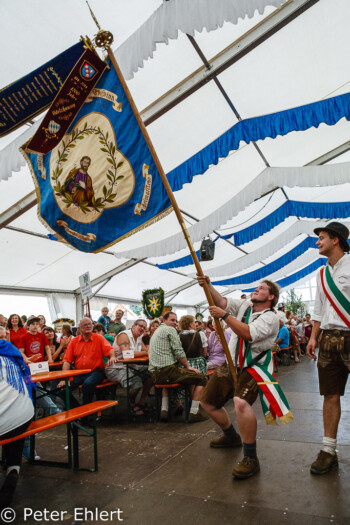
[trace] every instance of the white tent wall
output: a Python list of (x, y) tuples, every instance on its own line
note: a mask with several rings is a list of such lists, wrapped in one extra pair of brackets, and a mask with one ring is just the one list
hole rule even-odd
[[(217, 14), (216, 9), (187, 19), (193, 23), (191, 33), (211, 67), (207, 68), (188, 37), (182, 31), (167, 43), (156, 43), (152, 58), (145, 61), (128, 83), (166, 172), (176, 167), (238, 122), (238, 116), (243, 119), (282, 110), (348, 92), (350, 83), (345, 65), (350, 42), (347, 24), (350, 14), (350, 3), (346, 0), (289, 0), (279, 9), (263, 0), (254, 0), (249, 5), (268, 6), (234, 24), (227, 22), (212, 31), (195, 31), (196, 24)], [(139, 304), (143, 289), (162, 286), (168, 302), (181, 311), (206, 302), (203, 291), (195, 285), (193, 264), (163, 271), (155, 266), (188, 255), (182, 240), (173, 242), (173, 235), (181, 231), (174, 214), (99, 254), (88, 254), (76, 251), (66, 244), (47, 239), (48, 229), (38, 220), (34, 197), (29, 198), (34, 206), (22, 215), (15, 204), (33, 191), (34, 187), (29, 170), (18, 156), (14, 141), (29, 125), (25, 126), (0, 140), (0, 248), (7, 255), (0, 260), (0, 286), (9, 293), (25, 291), (49, 298), (51, 317), (59, 314), (75, 319), (81, 311), (80, 298), (75, 296), (79, 286), (78, 276), (88, 270), (94, 285), (96, 308), (105, 303)], [(349, 161), (349, 122), (343, 118), (333, 126), (324, 125), (257, 142), (257, 146), (241, 142), (240, 147), (175, 193), (188, 228), (214, 213), (257, 177), (267, 166), (286, 167)], [(29, 3), (22, 0), (4, 0), (0, 6), (0, 31), (1, 85), (7, 85), (31, 71), (76, 42), (81, 34), (95, 35), (96, 29), (85, 5), (39, 0)], [(290, 199), (312, 202), (339, 202), (347, 199), (348, 184), (317, 188), (315, 184), (308, 188), (282, 188), (251, 203), (225, 223), (214, 225), (221, 235), (233, 233), (265, 217), (286, 200), (283, 190)], [(90, 0), (100, 24), (112, 31), (115, 37), (113, 49), (138, 38), (136, 30), (145, 31), (147, 20), (157, 8), (168, 9), (173, 1), (149, 0), (124, 2), (120, 0)], [(237, 248), (233, 239), (216, 241), (215, 261), (203, 263), (204, 272), (241, 258), (246, 253), (256, 252), (256, 265), (239, 270), (238, 275), (260, 268), (293, 248), (301, 240), (299, 236), (280, 246), (265, 260), (259, 257), (259, 250), (299, 219), (291, 217), (257, 239)], [(223, 58), (229, 56), (233, 61), (215, 77), (213, 72)], [(192, 0), (190, 9), (203, 6), (208, 0)], [(139, 249), (137, 260), (130, 260), (129, 252)], [(309, 279), (311, 275), (291, 285), (297, 287)], [(230, 286), (220, 286), (222, 293), (230, 293)], [(214, 238), (213, 224), (205, 231)], [(166, 253), (160, 249), (163, 241), (168, 243)], [(289, 275), (287, 266), (277, 275)], [(202, 236), (193, 244), (198, 251)], [(177, 0), (177, 9), (188, 0)], [(35, 29), (34, 24), (43, 28), (39, 34)], [(236, 6), (235, 0), (230, 0), (226, 5)], [(294, 10), (297, 14), (293, 19), (288, 15)], [(28, 16), (35, 9), (35, 19)], [(191, 86), (191, 96), (185, 93)]]

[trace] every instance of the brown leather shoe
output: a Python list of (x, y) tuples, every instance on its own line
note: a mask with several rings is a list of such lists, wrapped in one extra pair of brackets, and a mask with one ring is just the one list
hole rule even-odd
[(190, 413), (189, 412), (188, 423), (192, 423), (204, 421), (208, 420), (209, 418), (207, 415), (199, 411), (196, 414)]
[(242, 445), (241, 437), (237, 434), (236, 435), (233, 439), (230, 439), (224, 434), (219, 437), (211, 440), (210, 443), (210, 447), (215, 448), (230, 448), (241, 447)]
[(168, 411), (166, 410), (161, 410), (160, 415), (160, 421), (163, 422), (167, 422), (168, 420)]
[(338, 465), (338, 458), (336, 453), (333, 455), (322, 450), (321, 450), (318, 455), (316, 460), (312, 464), (310, 469), (311, 473), (319, 475), (324, 474), (331, 470), (334, 467)]
[(252, 458), (245, 456), (238, 464), (233, 470), (232, 474), (234, 478), (239, 479), (245, 479), (250, 477), (254, 475), (260, 471), (260, 466), (258, 458)]

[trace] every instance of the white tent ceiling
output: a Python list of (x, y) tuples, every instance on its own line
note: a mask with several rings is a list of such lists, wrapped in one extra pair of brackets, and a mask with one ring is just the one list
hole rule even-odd
[[(350, 5), (348, 0), (289, 0), (279, 9), (268, 5), (263, 13), (239, 20), (237, 24), (227, 23), (212, 31), (194, 32), (194, 41), (181, 32), (167, 44), (158, 43), (152, 59), (148, 59), (128, 83), (164, 168), (168, 172), (183, 162), (238, 122), (237, 113), (243, 119), (283, 110), (349, 92), (350, 79), (345, 66), (350, 42), (348, 24)], [(162, 286), (172, 303), (182, 305), (196, 305), (204, 301), (203, 291), (193, 284), (194, 265), (184, 266), (171, 271), (157, 269), (156, 265), (187, 255), (186, 249), (139, 262), (113, 255), (161, 241), (180, 231), (173, 214), (143, 231), (115, 245), (105, 253), (89, 254), (78, 252), (63, 244), (48, 239), (47, 231), (37, 218), (36, 206), (15, 215), (13, 205), (30, 194), (34, 187), (28, 168), (18, 166), (13, 159), (13, 169), (0, 171), (0, 240), (3, 256), (0, 262), (0, 290), (7, 292), (25, 290), (77, 291), (79, 285), (78, 276), (88, 270), (96, 290), (109, 279), (98, 294), (123, 300), (140, 301), (142, 289)], [(257, 142), (258, 150), (253, 144), (244, 145), (174, 194), (189, 226), (218, 209), (258, 176), (266, 166), (281, 167), (350, 162), (349, 123), (344, 118), (332, 127), (322, 124), (318, 128)], [(81, 34), (94, 36), (96, 29), (84, 1), (24, 0), (3, 0), (0, 5), (0, 26), (1, 86), (5, 86), (31, 71), (76, 42)], [(114, 49), (118, 47), (163, 4), (161, 0), (91, 0), (90, 4), (102, 26), (115, 35)], [(214, 260), (203, 264), (204, 271), (237, 259), (264, 246), (299, 219), (291, 217), (265, 235), (238, 248), (233, 241), (218, 240)], [(287, 199), (281, 189), (253, 202), (218, 230), (222, 235), (240, 230), (268, 215)], [(331, 187), (283, 188), (289, 199), (310, 202), (344, 202), (349, 194), (349, 183)], [(169, 109), (165, 106), (211, 71), (202, 65), (204, 55), (214, 70), (223, 52), (238, 55), (231, 65)], [(292, 238), (267, 259), (236, 273), (240, 275), (261, 267), (292, 249), (304, 237)], [(27, 125), (0, 140), (0, 165), (4, 167), (1, 158), (12, 147), (15, 152), (13, 141), (28, 129)], [(266, 29), (278, 24), (288, 9), (295, 9), (295, 18), (287, 21), (276, 31), (264, 36)], [(291, 267), (286, 266), (271, 277), (281, 278), (292, 273)], [(257, 42), (241, 57), (239, 51), (249, 39)], [(192, 6), (203, 4), (207, 0), (192, 0)], [(239, 0), (224, 0), (226, 4), (242, 4)], [(219, 289), (227, 294), (231, 287), (226, 286)], [(301, 256), (299, 269), (306, 263)], [(167, 109), (161, 116), (158, 112), (163, 107)], [(194, 48), (196, 43), (203, 55)], [(229, 101), (223, 96), (222, 87)], [(169, 0), (181, 4), (181, 0)]]

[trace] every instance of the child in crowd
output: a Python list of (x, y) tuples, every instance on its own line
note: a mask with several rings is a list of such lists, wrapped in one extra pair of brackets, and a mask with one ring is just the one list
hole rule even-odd
[(103, 325), (105, 328), (106, 332), (108, 332), (109, 322), (110, 324), (111, 319), (108, 315), (109, 311), (108, 307), (104, 307), (103, 309), (102, 307), (101, 314), (102, 314), (99, 318), (97, 322), (103, 324)]
[(46, 335), (39, 331), (40, 327), (40, 318), (35, 316), (30, 316), (27, 321), (27, 328), (28, 332), (22, 336), (19, 349), (23, 356), (24, 360), (27, 365), (34, 362), (40, 362), (44, 360), (45, 353), (48, 361), (52, 363), (52, 356), (48, 340)]

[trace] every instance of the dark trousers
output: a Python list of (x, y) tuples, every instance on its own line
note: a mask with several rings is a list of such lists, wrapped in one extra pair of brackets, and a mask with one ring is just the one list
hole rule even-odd
[[(5, 467), (8, 468), (12, 466), (20, 466), (22, 459), (22, 453), (24, 445), (24, 439), (18, 440), (3, 446), (3, 457), (5, 461)], [(0, 440), (8, 439), (16, 436), (21, 434), (26, 431), (30, 424), (32, 420), (31, 418), (29, 421), (7, 433), (0, 435)]]
[[(80, 406), (80, 404), (77, 400), (72, 394), (72, 391), (76, 389), (78, 386), (82, 385), (83, 405), (91, 403), (94, 395), (96, 385), (100, 384), (105, 378), (104, 370), (98, 368), (87, 374), (75, 375), (70, 383), (70, 407), (73, 408)], [(65, 393), (64, 389), (61, 389), (60, 397), (65, 401)]]

